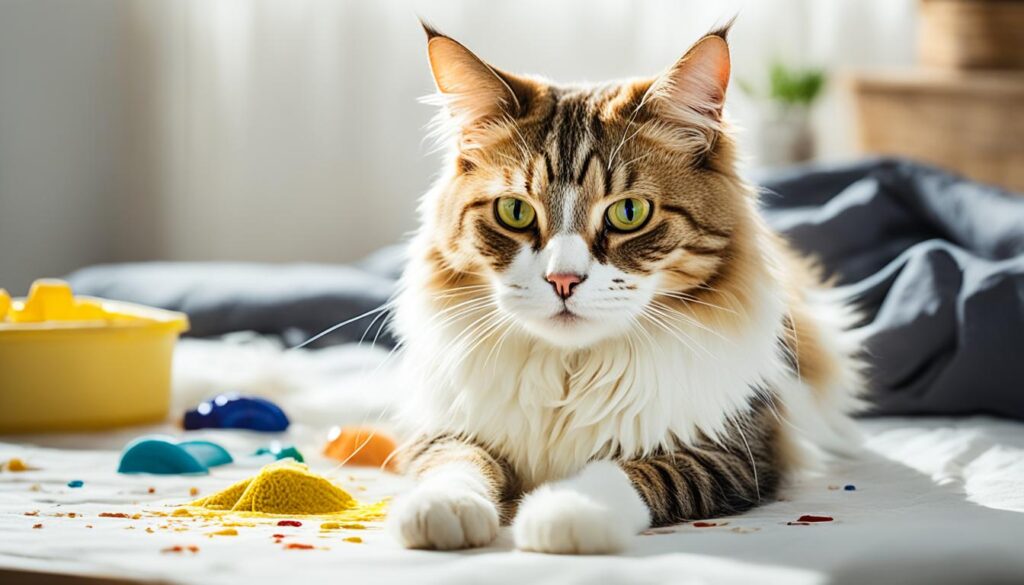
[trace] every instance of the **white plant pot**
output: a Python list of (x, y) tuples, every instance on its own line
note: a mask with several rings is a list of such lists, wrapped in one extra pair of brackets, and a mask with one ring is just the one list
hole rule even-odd
[(801, 106), (790, 106), (786, 107), (772, 107), (759, 122), (758, 143), (758, 163), (763, 166), (783, 166), (801, 163), (810, 160), (814, 154), (814, 136), (812, 132), (809, 107)]

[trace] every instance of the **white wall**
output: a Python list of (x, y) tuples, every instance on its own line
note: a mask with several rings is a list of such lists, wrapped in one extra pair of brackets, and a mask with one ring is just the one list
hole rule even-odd
[[(59, 274), (79, 264), (104, 260), (144, 259), (298, 261), (347, 261), (400, 237), (415, 226), (414, 204), (437, 170), (422, 129), (434, 112), (415, 100), (432, 89), (416, 14), (422, 15), (500, 67), (567, 80), (594, 80), (655, 73), (675, 60), (691, 42), (717, 22), (741, 12), (732, 36), (735, 76), (756, 82), (772, 57), (833, 67), (910, 63), (913, 51), (913, 0), (504, 0), (498, 1), (236, 0), (0, 1), (0, 285), (19, 290), (34, 276)], [(823, 157), (834, 158), (849, 154), (850, 122), (836, 82), (817, 112)], [(734, 90), (729, 107), (753, 143), (758, 108)]]

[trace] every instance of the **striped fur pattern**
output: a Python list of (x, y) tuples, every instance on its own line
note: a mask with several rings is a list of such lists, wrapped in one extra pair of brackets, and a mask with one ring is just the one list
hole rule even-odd
[(508, 461), (469, 439), (446, 434), (441, 434), (431, 437), (420, 437), (411, 444), (405, 446), (398, 459), (398, 464), (414, 475), (424, 477), (452, 462), (465, 463), (477, 471), (482, 479), (488, 500), (497, 504), (500, 520), (504, 523), (509, 523), (514, 515), (515, 505), (523, 493), (513, 468)]
[[(742, 512), (765, 500), (774, 498), (785, 470), (785, 454), (777, 437), (779, 421), (775, 419), (768, 406), (763, 404), (756, 407), (740, 421), (735, 421), (725, 440), (717, 442), (704, 438), (691, 445), (677, 445), (671, 449), (624, 461), (621, 465), (649, 509), (654, 526), (670, 525), (689, 520), (727, 515)], [(748, 430), (744, 433), (738, 427), (741, 423)]]
[[(390, 519), (400, 540), (410, 547), (455, 548), (486, 544), (501, 520), (513, 524), (517, 547), (548, 552), (608, 552), (626, 547), (631, 534), (646, 527), (740, 512), (772, 496), (786, 477), (808, 464), (816, 452), (849, 450), (856, 439), (847, 415), (857, 407), (861, 379), (857, 340), (847, 332), (854, 315), (831, 299), (809, 262), (795, 255), (758, 215), (756, 195), (735, 172), (736, 153), (722, 109), (730, 69), (725, 30), (709, 33), (661, 76), (600, 85), (568, 86), (496, 70), (450, 38), (428, 28), (428, 51), (442, 109), (438, 127), (449, 156), (443, 175), (421, 203), (422, 225), (413, 242), (395, 315), (411, 389), (404, 419), (416, 441), (404, 451), (405, 466), (422, 482), (396, 504)], [(629, 198), (649, 204), (649, 218), (630, 231), (614, 230), (607, 216), (612, 205)], [(535, 212), (528, 226), (512, 229), (498, 217), (498, 202), (508, 196), (526, 203)], [(551, 275), (572, 275), (570, 295), (560, 292)]]

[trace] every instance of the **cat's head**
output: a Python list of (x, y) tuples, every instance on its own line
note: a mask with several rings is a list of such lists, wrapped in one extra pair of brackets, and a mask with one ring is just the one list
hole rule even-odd
[(717, 290), (714, 285), (737, 255), (737, 237), (748, 218), (751, 198), (734, 173), (734, 150), (721, 114), (730, 72), (730, 58), (725, 29), (704, 36), (661, 76), (588, 86), (558, 85), (542, 79), (506, 73), (485, 63), (457, 41), (428, 28), (428, 54), (442, 109), (440, 127), (451, 140), (448, 167), (423, 207), (424, 229), (430, 236), (435, 288), (451, 290), (455, 299), (491, 298), (499, 314), (541, 340), (560, 347), (582, 347), (625, 333), (641, 322), (668, 324), (682, 306), (700, 310), (703, 296)]

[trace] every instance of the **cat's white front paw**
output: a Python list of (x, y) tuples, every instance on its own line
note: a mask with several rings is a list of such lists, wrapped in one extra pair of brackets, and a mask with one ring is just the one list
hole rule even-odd
[(397, 539), (407, 548), (424, 548), (445, 550), (485, 546), (496, 538), (499, 526), (498, 512), (495, 505), (473, 490), (451, 486), (442, 487), (427, 485), (421, 485), (406, 496), (397, 500), (389, 513), (389, 527)]
[(517, 548), (531, 551), (560, 554), (598, 554), (619, 552), (627, 546), (635, 531), (609, 506), (586, 494), (569, 488), (557, 486), (542, 486), (524, 499), (513, 525), (513, 532)]

